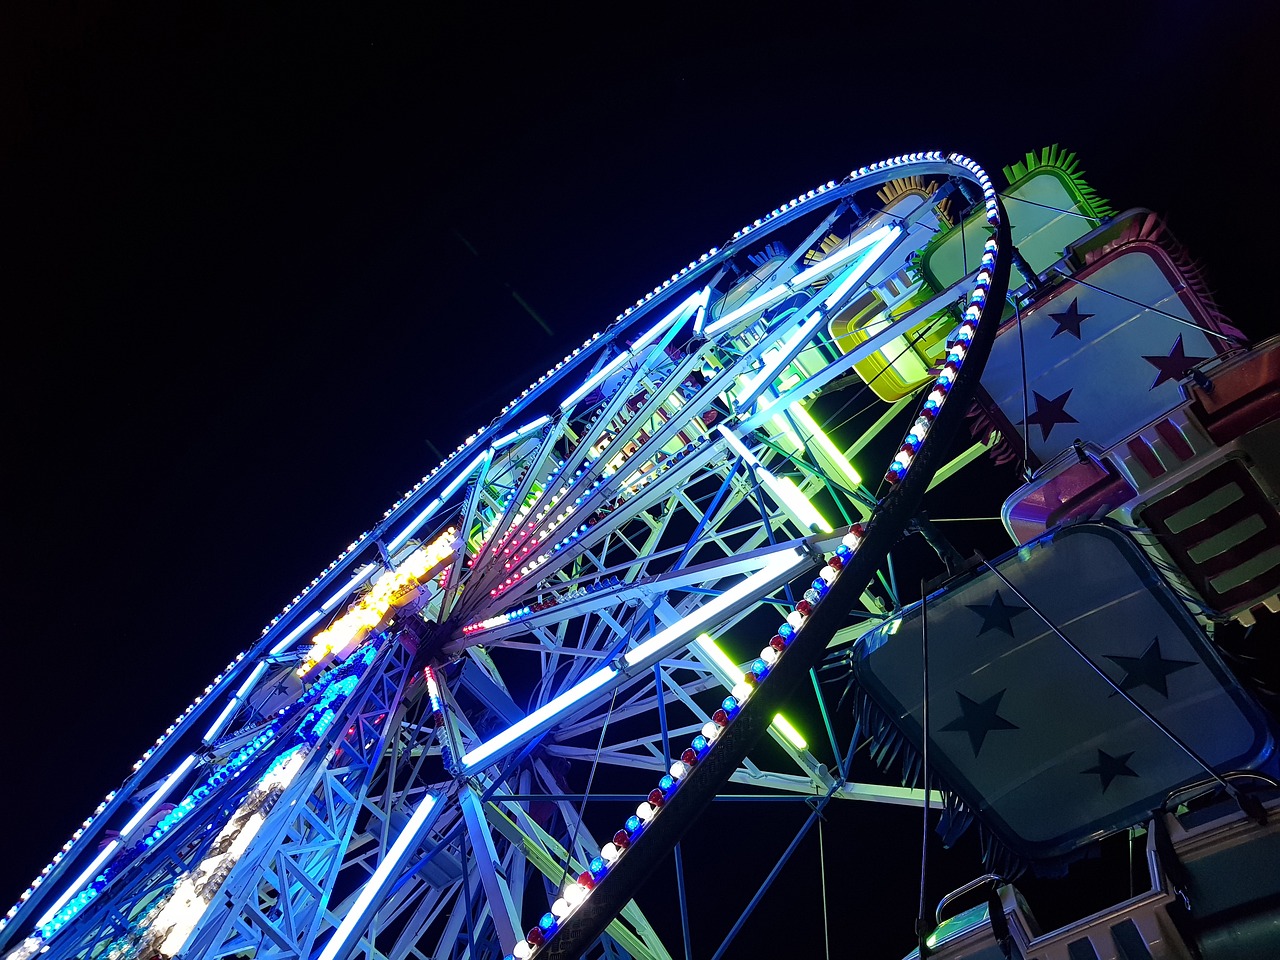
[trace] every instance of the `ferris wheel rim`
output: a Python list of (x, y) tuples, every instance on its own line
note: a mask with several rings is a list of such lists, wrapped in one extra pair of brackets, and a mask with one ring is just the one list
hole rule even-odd
[[(532, 409), (535, 397), (544, 396), (610, 341), (616, 340), (645, 322), (676, 298), (680, 290), (688, 291), (716, 267), (812, 210), (802, 207), (819, 196), (834, 204), (847, 196), (909, 173), (913, 174), (974, 172), (977, 167), (964, 159), (936, 154), (914, 154), (856, 171), (838, 185), (797, 198), (758, 221), (743, 228), (724, 248), (714, 248), (691, 270), (681, 272), (679, 281), (661, 285), (618, 316), (614, 326), (585, 343), (579, 363), (564, 362), (506, 407), (490, 425), (475, 434), (427, 477), (439, 476), (430, 483), (426, 477), (403, 501), (398, 502), (374, 530), (389, 534), (395, 525), (391, 521), (408, 515), (429, 496), (445, 490), (457, 480), (455, 469), (469, 457), (474, 464), (483, 454), (472, 456), (481, 447), (480, 440), (496, 437), (500, 429), (514, 427), (518, 434), (526, 425), (518, 424), (521, 412)], [(267, 627), (255, 647), (239, 656), (213, 684), (221, 690), (242, 679), (250, 664), (260, 662), (263, 653), (280, 651), (296, 641), (320, 617), (315, 613), (305, 618), (300, 615), (306, 606), (295, 603)], [(360, 535), (329, 569), (334, 581), (353, 565), (360, 553), (359, 546), (370, 538), (370, 533)], [(158, 741), (156, 753), (143, 758), (142, 768), (154, 768), (148, 761), (163, 754), (163, 743)], [(206, 703), (203, 709), (189, 710), (182, 719), (196, 720), (208, 707)], [(587, 344), (601, 344), (598, 349), (588, 349)], [(403, 536), (409, 528), (402, 528), (397, 537)], [(357, 581), (359, 572), (347, 582)], [(306, 596), (305, 590), (296, 601)]]

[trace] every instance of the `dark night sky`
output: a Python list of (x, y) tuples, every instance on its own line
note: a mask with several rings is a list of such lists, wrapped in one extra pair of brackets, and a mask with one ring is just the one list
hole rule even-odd
[[(1266, 133), (1275, 124), (1274, 23), (1261, 5), (1185, 2), (1065, 5), (1053, 16), (1027, 10), (991, 28), (978, 17), (1000, 5), (954, 5), (945, 13), (885, 4), (877, 13), (726, 6), (669, 16), (632, 6), (569, 21), (549, 21), (542, 6), (369, 16), (325, 7), (297, 15), (230, 3), (196, 12), (161, 5), (146, 15), (81, 3), (0, 24), (0, 222), (5, 327), (3, 493), (6, 770), (0, 790), (2, 912), (144, 748), (288, 598), (430, 466), (548, 366), (660, 279), (782, 200), (864, 163), (912, 149), (961, 149), (993, 170), (1053, 141), (1080, 152), (1092, 183), (1117, 206), (1157, 209), (1201, 261), (1226, 313), (1255, 338), (1277, 328), (1259, 293), (1274, 205)], [(516, 290), (555, 331), (549, 337), (510, 295)], [(910, 946), (909, 918), (890, 942)]]

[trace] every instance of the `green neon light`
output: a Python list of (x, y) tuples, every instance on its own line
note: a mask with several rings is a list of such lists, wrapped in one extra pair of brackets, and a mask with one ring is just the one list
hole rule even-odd
[[(703, 633), (695, 638), (694, 644), (715, 666), (722, 682), (730, 686), (742, 681), (744, 675), (742, 670), (718, 645), (708, 634)], [(772, 725), (796, 750), (807, 750), (807, 741), (782, 714), (776, 714)]]
[(803, 406), (798, 401), (791, 404), (789, 409), (792, 414), (811, 434), (811, 438), (834, 465), (855, 488), (862, 484), (862, 478), (849, 463), (844, 454), (826, 434)]
[(771, 725), (789, 742), (798, 750), (807, 750), (807, 741), (782, 714), (776, 714)]
[(693, 642), (712, 662), (722, 674), (721, 679), (727, 686), (731, 686), (743, 680), (744, 675), (741, 669), (715, 642), (708, 634), (702, 633)]
[(834, 529), (825, 519), (795, 483), (788, 477), (775, 477), (763, 468), (758, 468), (758, 473), (762, 479), (796, 515), (806, 527), (817, 529), (825, 533), (831, 533)]

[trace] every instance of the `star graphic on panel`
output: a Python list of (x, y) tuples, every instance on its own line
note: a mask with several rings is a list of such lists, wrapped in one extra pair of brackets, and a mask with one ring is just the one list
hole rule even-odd
[(1141, 358), (1157, 368), (1158, 374), (1149, 389), (1154, 389), (1166, 380), (1181, 381), (1198, 364), (1210, 358), (1204, 357), (1188, 357), (1185, 353), (1182, 336), (1178, 335), (1168, 356), (1145, 356)]
[(1015, 730), (1020, 728), (998, 714), (998, 707), (1006, 690), (1002, 690), (980, 703), (957, 692), (962, 715), (940, 729), (945, 732), (953, 732), (962, 731), (967, 733), (976, 758), (979, 754), (988, 733), (994, 730)]
[(1079, 772), (1083, 774), (1095, 774), (1100, 777), (1102, 793), (1105, 793), (1113, 781), (1118, 777), (1129, 777), (1136, 778), (1140, 776), (1127, 765), (1129, 760), (1135, 753), (1131, 752), (1118, 756), (1113, 756), (1098, 748), (1098, 763), (1093, 767)]
[(1040, 427), (1042, 435), (1042, 441), (1047, 439), (1054, 426), (1061, 423), (1078, 423), (1079, 421), (1065, 411), (1065, 406), (1069, 399), (1073, 388), (1050, 400), (1033, 390), (1033, 395), (1036, 408), (1036, 412), (1027, 417), (1028, 425), (1035, 424)]
[(1077, 340), (1081, 339), (1080, 327), (1083, 321), (1093, 317), (1093, 314), (1083, 314), (1078, 311), (1077, 298), (1073, 298), (1069, 306), (1064, 312), (1048, 314), (1056, 323), (1057, 327), (1051, 336), (1051, 339), (1065, 332), (1072, 334)]
[(273, 694), (285, 694), (287, 691), (287, 681), (284, 678), (274, 685), (273, 690)]
[(1167, 677), (1175, 672), (1198, 665), (1195, 661), (1169, 660), (1162, 658), (1157, 635), (1139, 657), (1105, 656), (1126, 672), (1119, 684), (1120, 688), (1125, 691), (1142, 686), (1149, 687), (1167, 699), (1168, 695)]
[(989, 604), (965, 604), (966, 608), (980, 615), (983, 619), (983, 623), (977, 634), (979, 636), (991, 629), (999, 629), (1011, 637), (1015, 636), (1012, 621), (1014, 617), (1023, 612), (1027, 612), (1028, 608), (1023, 606), (1006, 604), (998, 591), (995, 592)]

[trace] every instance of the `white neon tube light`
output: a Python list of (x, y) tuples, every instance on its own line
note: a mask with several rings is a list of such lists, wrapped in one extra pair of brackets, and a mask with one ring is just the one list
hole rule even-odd
[(584, 383), (560, 404), (560, 409), (564, 411), (571, 408), (624, 364), (633, 359), (630, 353), (624, 351), (601, 370), (587, 379)]
[(368, 919), (367, 915), (389, 880), (402, 866), (412, 847), (417, 845), (423, 829), (436, 806), (437, 798), (432, 794), (426, 794), (370, 878), (361, 889), (352, 907), (347, 913), (320, 954), (318, 960), (335, 960), (346, 957), (348, 943)]
[(544, 415), (499, 439), (494, 441), (493, 448), (495, 450), (502, 448), (519, 438), (539, 428), (551, 420), (549, 416)]
[(648, 331), (636, 340), (629, 349), (633, 356), (637, 356), (671, 325), (676, 322), (681, 322), (691, 314), (706, 304), (709, 297), (710, 287), (706, 286), (688, 297)]
[(834, 290), (823, 300), (823, 306), (828, 309), (833, 308), (856, 284), (860, 282), (885, 252), (896, 242), (900, 229), (892, 226), (889, 233), (836, 283)]
[(614, 666), (606, 666), (588, 676), (565, 692), (533, 711), (498, 734), (463, 755), (462, 766), (469, 772), (477, 768), (523, 736), (549, 724), (584, 698), (612, 680), (619, 674)]
[(833, 528), (813, 505), (796, 484), (788, 477), (777, 477), (762, 467), (756, 470), (761, 479), (779, 499), (781, 503), (788, 507), (806, 528), (827, 533), (833, 532)]
[(689, 634), (715, 619), (742, 600), (752, 597), (763, 590), (766, 582), (786, 574), (806, 560), (795, 548), (789, 548), (769, 560), (764, 567), (688, 614), (678, 623), (664, 629), (623, 656), (627, 666), (635, 666), (659, 659), (687, 643)]
[(519, 431), (514, 431), (494, 441), (493, 447), (495, 450), (500, 449), (513, 442), (521, 435)]
[(769, 385), (778, 375), (780, 371), (794, 359), (793, 353), (814, 334), (825, 318), (819, 310), (807, 317), (800, 326), (766, 362), (764, 367), (759, 372), (744, 388), (742, 394), (745, 404), (751, 403), (761, 390)]
[(886, 225), (862, 237), (856, 238), (845, 248), (823, 259), (813, 266), (802, 271), (788, 281), (793, 288), (809, 285), (811, 281), (827, 274), (854, 257), (860, 255), (870, 247), (884, 240), (887, 235), (891, 239), (901, 232), (901, 228), (895, 225)]
[(696, 336), (703, 336), (703, 328), (707, 314), (707, 308), (705, 304), (698, 307), (694, 317), (693, 331)]
[(154, 809), (164, 798), (175, 782), (193, 766), (196, 760), (195, 755), (189, 755), (157, 788), (143, 805), (119, 832), (118, 836), (127, 839), (132, 831), (143, 822)]
[(786, 283), (781, 283), (750, 299), (746, 303), (727, 314), (717, 319), (705, 328), (705, 335), (711, 336), (728, 327), (738, 320), (756, 311), (763, 309), (779, 298), (793, 292)]
[(221, 713), (202, 737), (202, 741), (207, 744), (215, 738), (229, 719), (231, 715), (240, 702), (238, 697), (233, 697), (226, 705)]
[(323, 603), (321, 609), (326, 612), (330, 610), (344, 599), (368, 578), (374, 568), (374, 564), (366, 564), (353, 575), (347, 584)]
[(81, 890), (99, 871), (103, 865), (109, 860), (120, 845), (120, 840), (112, 840), (98, 855), (80, 876), (70, 884), (44, 915), (37, 920), (35, 925), (38, 929), (51, 922), (58, 912), (73, 895)]
[(815, 527), (824, 532), (832, 532), (832, 528), (790, 478), (778, 478), (761, 463), (732, 431), (721, 425), (718, 429), (732, 447), (754, 470), (758, 478), (774, 495), (778, 502), (788, 508), (802, 524), (809, 528)]
[[(771, 421), (778, 430), (789, 439), (796, 449), (802, 451), (806, 449), (806, 443), (782, 411), (771, 415)], [(760, 409), (769, 410), (776, 405), (767, 395), (762, 395), (759, 399)]]
[(313, 611), (304, 621), (273, 647), (272, 647), (269, 654), (275, 654), (279, 653), (285, 649), (319, 619), (322, 615), (321, 611)]
[(249, 692), (266, 671), (268, 665), (264, 662), (260, 662), (254, 669), (246, 680), (236, 692), (235, 697), (238, 700), (242, 700)]
[(762, 466), (761, 461), (752, 453), (732, 430), (727, 429), (724, 425), (719, 425), (718, 430), (732, 448), (748, 465), (758, 467)]
[(387, 546), (388, 553), (392, 553), (411, 537), (420, 527), (424, 523), (431, 517), (441, 504), (441, 498), (434, 498)]
[(469, 479), (474, 471), (486, 457), (492, 457), (492, 449), (486, 449), (479, 454), (456, 476), (439, 496), (439, 500), (445, 501), (454, 493)]

